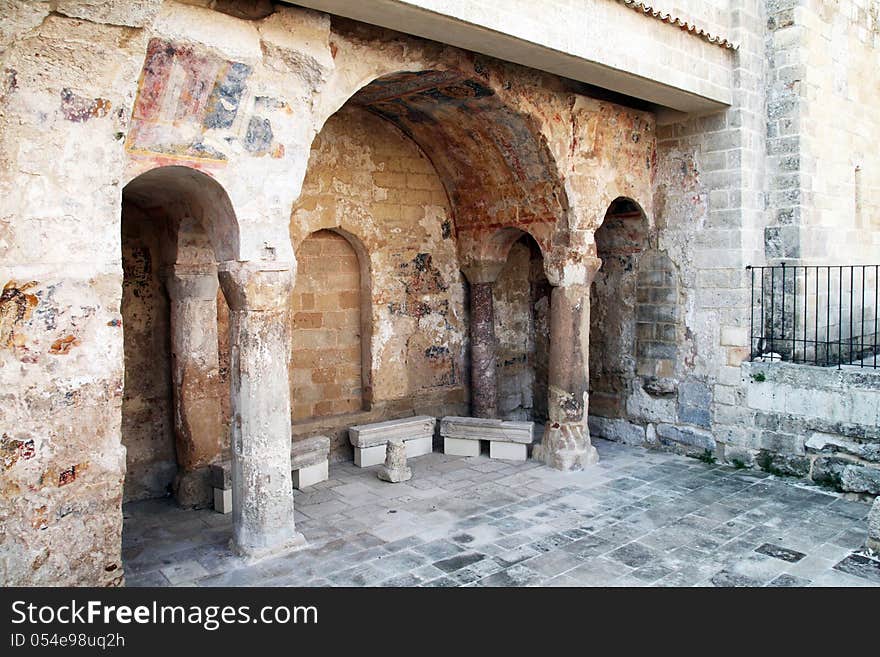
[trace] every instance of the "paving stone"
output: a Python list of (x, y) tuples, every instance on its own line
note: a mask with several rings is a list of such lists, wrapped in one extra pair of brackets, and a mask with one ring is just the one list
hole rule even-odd
[(632, 568), (638, 568), (658, 558), (659, 554), (657, 551), (638, 542), (631, 542), (607, 554), (607, 558), (623, 563)]
[(807, 587), (811, 582), (809, 580), (785, 573), (778, 576), (768, 584), (765, 586), (772, 587)]
[(516, 565), (479, 580), (478, 585), (484, 587), (521, 587), (526, 585), (539, 579), (540, 575), (536, 572), (520, 564)]
[(712, 585), (716, 587), (760, 587), (763, 583), (756, 579), (743, 575), (725, 570), (721, 570), (711, 578)]
[(793, 563), (797, 562), (807, 556), (803, 553), (780, 546), (768, 543), (767, 542), (754, 550), (757, 552), (774, 558)]
[(447, 576), (443, 576), (426, 582), (420, 585), (426, 587), (459, 587), (461, 583)]
[(467, 567), (485, 558), (485, 555), (481, 553), (467, 552), (444, 559), (433, 562), (434, 566), (448, 573), (454, 572)]
[(880, 585), (880, 560), (857, 554), (852, 554), (835, 565), (834, 569), (863, 579), (876, 585)]
[(863, 546), (868, 505), (764, 475), (705, 464), (678, 456), (595, 440), (602, 459), (596, 466), (576, 473), (560, 473), (531, 461), (502, 466), (485, 456), (463, 459), (434, 453), (412, 461), (413, 477), (402, 492), (378, 481), (373, 470), (338, 464), (331, 465), (331, 478), (308, 491), (295, 491), (297, 527), (308, 539), (307, 549), (248, 566), (227, 548), (232, 518), (208, 510), (182, 511), (170, 499), (125, 504), (124, 565), (128, 585), (277, 586), (730, 586), (880, 586), (873, 563), (854, 551)]

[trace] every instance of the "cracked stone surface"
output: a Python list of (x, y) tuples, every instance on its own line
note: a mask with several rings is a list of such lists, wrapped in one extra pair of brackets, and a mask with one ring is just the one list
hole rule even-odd
[(231, 518), (208, 510), (181, 510), (170, 500), (139, 501), (125, 506), (124, 554), (127, 583), (131, 586), (677, 586), (880, 586), (880, 563), (864, 553), (865, 524), (870, 506), (823, 490), (761, 473), (705, 463), (677, 455), (597, 440), (601, 461), (576, 473), (561, 473), (532, 460), (514, 463), (480, 457), (460, 458), (436, 453), (409, 461), (415, 475), (412, 481), (390, 486), (376, 479), (377, 467), (361, 469), (347, 463), (331, 466), (330, 479), (295, 495), (297, 529), (304, 533), (310, 545), (301, 551), (247, 566), (227, 549)]

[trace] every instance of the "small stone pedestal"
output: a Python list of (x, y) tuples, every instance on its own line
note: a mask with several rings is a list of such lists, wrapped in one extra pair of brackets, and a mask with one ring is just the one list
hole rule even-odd
[(386, 449), (386, 456), (384, 464), (377, 473), (379, 479), (393, 483), (397, 483), (409, 480), (412, 476), (412, 471), (407, 465), (407, 461), (406, 446), (402, 440), (395, 440), (387, 442)]

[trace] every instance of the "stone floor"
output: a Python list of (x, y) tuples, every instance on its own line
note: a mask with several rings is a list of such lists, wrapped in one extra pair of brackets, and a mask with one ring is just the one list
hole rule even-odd
[(532, 461), (521, 463), (475, 458), (448, 457), (437, 453), (409, 461), (415, 475), (408, 483), (390, 484), (378, 480), (374, 468), (360, 469), (347, 462), (331, 467), (331, 479), (296, 495), (297, 525), (309, 541), (308, 549), (251, 565), (242, 564), (227, 548), (232, 518), (210, 511), (182, 511), (165, 499), (125, 505), (124, 556), (127, 581), (130, 586), (198, 585), (203, 586), (525, 586), (880, 586), (880, 562), (862, 554), (868, 504), (846, 500), (824, 491), (757, 472), (707, 464), (694, 459), (597, 440), (601, 461), (583, 472), (562, 474)]

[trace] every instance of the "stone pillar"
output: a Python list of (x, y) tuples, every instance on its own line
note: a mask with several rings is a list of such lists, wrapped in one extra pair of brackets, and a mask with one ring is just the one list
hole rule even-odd
[(589, 310), (590, 304), (589, 283), (554, 287), (551, 294), (550, 323), (550, 357), (548, 379), (548, 419), (541, 444), (535, 447), (533, 457), (558, 470), (579, 470), (598, 461), (598, 453), (591, 443), (587, 424), (589, 377), (589, 335), (590, 325)]
[(220, 265), (219, 278), (230, 310), (233, 514), (233, 549), (244, 556), (257, 558), (303, 546), (306, 540), (295, 531), (291, 468), (291, 408), (288, 367), (290, 348), (289, 298), (294, 278), (294, 267), (272, 263), (225, 262)]
[(206, 507), (212, 504), (209, 464), (219, 457), (222, 443), (222, 425), (219, 378), (217, 321), (217, 307), (216, 302), (218, 282), (216, 265), (173, 266), (169, 269), (165, 284), (170, 298), (171, 349), (175, 442), (179, 471), (174, 482), (175, 497), (182, 507)]
[(472, 416), (482, 418), (497, 418), (497, 370), (496, 343), (494, 328), (493, 290), (494, 282), (477, 282), (470, 285), (470, 336)]

